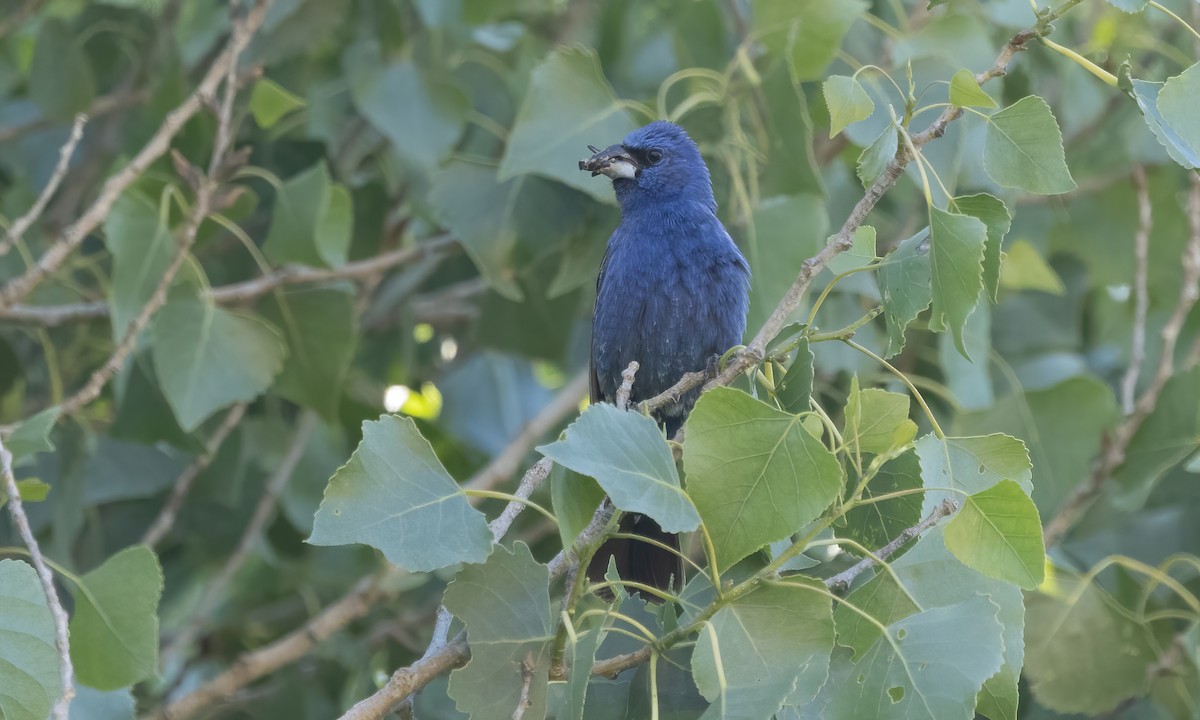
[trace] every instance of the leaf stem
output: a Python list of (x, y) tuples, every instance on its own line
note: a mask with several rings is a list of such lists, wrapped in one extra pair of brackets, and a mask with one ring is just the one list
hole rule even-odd
[(926, 415), (936, 436), (940, 439), (945, 439), (945, 435), (930, 408), (919, 391), (911, 381), (900, 371), (884, 359), (867, 348), (845, 337), (841, 341), (878, 362), (904, 383), (922, 408)]

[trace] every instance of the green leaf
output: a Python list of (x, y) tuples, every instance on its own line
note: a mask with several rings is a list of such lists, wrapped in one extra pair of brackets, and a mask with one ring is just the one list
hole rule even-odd
[(801, 339), (794, 358), (781, 379), (776, 383), (775, 396), (782, 410), (791, 413), (807, 412), (810, 408), (810, 402), (814, 379), (814, 357), (807, 339)]
[(1031, 498), (1013, 480), (1003, 480), (990, 488), (964, 498), (961, 509), (945, 528), (946, 547), (964, 564), (986, 575), (1015, 584), (1026, 589), (1035, 589), (1043, 581), (1045, 552), (1040, 518)]
[(1055, 272), (1030, 243), (1024, 240), (1017, 240), (1010, 245), (1006, 253), (1000, 275), (1000, 286), (1010, 290), (1037, 290), (1056, 295), (1063, 295), (1067, 292), (1061, 280)]
[(1112, 475), (1118, 491), (1115, 500), (1119, 507), (1128, 510), (1140, 508), (1166, 471), (1182, 462), (1200, 446), (1200, 405), (1194, 401), (1200, 394), (1200, 365), (1186, 372), (1174, 375), (1166, 383), (1152, 412), (1138, 428), (1126, 449), (1123, 462)]
[(837, 275), (869, 265), (876, 260), (876, 232), (874, 226), (864, 225), (856, 229), (852, 237), (852, 248), (833, 257), (826, 265), (832, 274)]
[(590, 406), (566, 429), (563, 440), (537, 448), (539, 452), (570, 469), (595, 479), (620, 510), (645, 514), (655, 520), (668, 532), (695, 531), (701, 519), (688, 496), (682, 490), (672, 453), (658, 425), (651, 419), (637, 412), (623, 411), (608, 403), (597, 403)]
[(1128, 698), (1142, 695), (1147, 688), (1148, 670), (1157, 660), (1156, 642), (1150, 628), (1093, 582), (1054, 566), (1041, 591), (1027, 594), (1025, 672), (1034, 695), (1043, 706), (1064, 713), (1083, 713), (1094, 716), (1110, 712)]
[(1173, 101), (1169, 103), (1173, 115), (1168, 119), (1159, 106), (1159, 100), (1164, 84), (1134, 79), (1132, 83), (1132, 93), (1143, 114), (1145, 122), (1155, 137), (1174, 161), (1185, 168), (1193, 169), (1200, 168), (1200, 143), (1192, 142), (1189, 135), (1184, 135), (1189, 120), (1187, 116), (1179, 117)]
[(39, 502), (43, 501), (48, 497), (51, 487), (49, 484), (36, 478), (25, 478), (16, 482), (22, 502)]
[(1090, 376), (1071, 378), (1047, 388), (1002, 397), (990, 411), (962, 416), (959, 427), (965, 433), (996, 431), (1004, 432), (1025, 440), (1033, 460), (1034, 487), (1032, 496), (1042, 517), (1051, 517), (1057, 512), (1061, 503), (1090, 473), (1092, 462), (1100, 451), (1101, 440), (1118, 417), (1115, 398), (1109, 384)]
[(637, 127), (604, 78), (598, 57), (593, 51), (579, 48), (563, 48), (553, 53), (533, 70), (531, 80), (507, 143), (499, 174), (501, 182), (522, 174), (533, 173), (553, 179), (580, 190), (603, 202), (613, 202), (611, 184), (602, 178), (593, 178), (578, 169), (578, 161), (588, 156), (587, 146), (591, 144), (603, 147), (619, 142)]
[(301, 98), (287, 90), (269, 78), (262, 78), (255, 85), (249, 101), (249, 109), (256, 122), (261, 128), (269, 129), (286, 115), (295, 110), (305, 106), (305, 101)]
[(464, 162), (451, 162), (436, 176), (428, 199), (440, 223), (451, 231), (458, 238), (476, 266), (492, 288), (508, 299), (519, 302), (525, 298), (514, 277), (518, 263), (515, 256), (520, 230), (516, 217), (517, 200), (527, 179), (519, 178), (502, 183), (497, 181), (495, 170)]
[(1184, 144), (1190, 157), (1200, 151), (1200, 119), (1195, 111), (1197, 97), (1200, 97), (1200, 62), (1191, 66), (1178, 75), (1169, 78), (1158, 93), (1157, 108), (1162, 118), (1173, 132), (1173, 136)]
[(894, 123), (889, 123), (871, 144), (860, 154), (856, 166), (856, 173), (864, 188), (868, 188), (883, 172), (889, 162), (895, 157), (899, 140), (898, 130)]
[(299, 404), (313, 408), (327, 419), (335, 419), (342, 393), (342, 384), (355, 353), (358, 335), (357, 313), (354, 308), (354, 296), (342, 289), (312, 287), (276, 293), (269, 297), (264, 308), (264, 317), (282, 330), (287, 346), (287, 357), (275, 386), (281, 395)]
[(485, 561), (492, 549), (492, 537), (483, 514), (471, 507), (455, 480), (445, 471), (428, 441), (422, 437), (412, 419), (383, 414), (378, 421), (363, 422), (363, 438), (348, 462), (331, 478), (315, 518), (310, 545), (339, 545), (362, 543), (379, 549), (391, 563), (414, 572), (433, 570), (462, 562), (473, 563)]
[(923, 230), (903, 241), (893, 252), (888, 255), (877, 271), (877, 281), (880, 288), (888, 334), (888, 346), (886, 355), (890, 357), (900, 352), (904, 348), (906, 327), (932, 302), (929, 230)]
[(830, 128), (829, 137), (833, 138), (847, 126), (870, 117), (875, 108), (874, 102), (856, 78), (842, 75), (832, 75), (823, 82), (823, 92), (830, 119)]
[(57, 17), (48, 17), (40, 22), (29, 73), (28, 86), (31, 97), (42, 109), (46, 117), (52, 121), (67, 122), (77, 113), (86, 111), (92, 103), (96, 95), (95, 81), (92, 70), (93, 64), (84, 53), (82, 39), (74, 36), (65, 22)]
[(1041, 97), (1028, 96), (990, 116), (987, 126), (984, 148), (984, 166), (989, 176), (1001, 186), (1020, 189), (1034, 194), (1059, 194), (1075, 189), (1076, 185), (1066, 165), (1061, 131), (1050, 108)]
[(968, 319), (963, 332), (963, 341), (968, 358), (959, 353), (951, 336), (943, 334), (939, 339), (938, 346), (939, 363), (945, 377), (945, 384), (961, 410), (976, 410), (991, 407), (995, 401), (990, 370), (992, 360), (991, 329), (991, 306), (982, 299)]
[(1001, 268), (1002, 243), (1010, 228), (1011, 218), (1007, 208), (1003, 202), (987, 193), (953, 198), (951, 209), (955, 212), (975, 217), (982, 221), (987, 227), (987, 235), (982, 264), (984, 285), (992, 302), (996, 302), (997, 298)]
[[(916, 440), (916, 451), (921, 464), (924, 483), (927, 488), (952, 487), (971, 495), (985, 490), (1004, 480), (1014, 480), (1027, 495), (1032, 491), (1030, 458), (1024, 443), (1016, 438), (998, 433), (984, 436), (938, 438), (931, 434)], [(925, 495), (924, 510), (926, 514), (946, 497), (960, 498), (961, 494), (931, 489)]]
[(570, 547), (580, 532), (588, 525), (605, 496), (604, 492), (592, 478), (581, 475), (556, 464), (552, 469), (550, 477), (551, 493), (555, 517), (558, 521), (558, 528), (563, 547)]
[(42, 411), (21, 422), (4, 440), (5, 447), (12, 454), (14, 466), (20, 460), (38, 453), (54, 451), (55, 447), (50, 438), (50, 433), (53, 429), (59, 416), (59, 408), (55, 406)]
[(158, 606), (164, 583), (162, 571), (154, 552), (146, 545), (135, 545), (108, 558), (102, 565), (82, 576), (74, 595), (75, 611), (69, 625), (71, 658), (79, 682), (100, 690), (116, 690), (157, 675), (158, 669)]
[(105, 692), (77, 684), (75, 698), (70, 707), (69, 720), (132, 720), (135, 716), (135, 701), (129, 688)]
[(717, 388), (701, 396), (687, 421), (683, 457), (688, 490), (711, 537), (721, 567), (727, 567), (770, 542), (788, 536), (820, 515), (842, 490), (843, 480), (841, 465), (825, 447), (802, 427), (801, 418), (775, 409), (735, 389)]
[(889, 625), (886, 637), (881, 637), (847, 669), (834, 670), (829, 684), (822, 692), (819, 700), (829, 697), (822, 717), (836, 720), (853, 718), (967, 720), (973, 717), (976, 697), (985, 681), (1001, 669), (1003, 660), (1002, 628), (997, 619), (997, 607), (986, 597), (978, 595), (958, 604), (926, 610)]
[(351, 66), (351, 94), (356, 105), (368, 121), (389, 140), (398, 155), (410, 164), (427, 171), (436, 167), (455, 145), (461, 134), (469, 104), (462, 91), (452, 85), (425, 78), (411, 60), (395, 62), (383, 67), (377, 66), (378, 58), (365, 58)]
[(518, 706), (525, 673), (530, 674), (526, 713), (530, 717), (545, 717), (548, 674), (554, 640), (548, 586), (549, 578), (546, 566), (536, 562), (525, 544), (517, 541), (511, 551), (499, 546), (484, 564), (466, 566), (447, 588), (444, 599), (445, 607), (464, 623), (472, 653), (468, 665), (451, 673), (449, 692), (459, 709), (476, 718), (509, 718)]
[(771, 198), (763, 201), (755, 210), (752, 217), (753, 222), (741, 244), (749, 264), (754, 281), (751, 286), (747, 327), (759, 327), (774, 309), (780, 298), (796, 279), (797, 270), (806, 259), (813, 256), (823, 247), (828, 228), (828, 218), (825, 207), (820, 197), (808, 194), (794, 196)]
[(975, 78), (975, 74), (966, 69), (960, 69), (952, 76), (949, 89), (949, 100), (952, 105), (959, 107), (973, 107), (996, 108), (997, 104), (993, 98), (982, 90)]
[(843, 437), (848, 446), (857, 454), (863, 453), (882, 454), (908, 443), (915, 437), (918, 429), (915, 423), (909, 419), (910, 400), (908, 396), (875, 388), (859, 389), (857, 376), (853, 376), (846, 406)]
[(327, 166), (322, 160), (310, 168), (286, 180), (277, 191), (270, 228), (264, 246), (264, 251), (273, 262), (281, 264), (292, 262), (313, 266), (337, 266), (345, 263), (352, 229), (352, 211), (350, 195), (343, 187), (332, 183)]
[[(923, 609), (952, 606), (980, 595), (986, 595), (999, 609), (997, 617), (1003, 628), (1004, 665), (1000, 671), (988, 679), (978, 697), (977, 712), (995, 720), (1015, 720), (1017, 707), (1017, 682), (1024, 660), (1024, 627), (1025, 611), (1022, 592), (1014, 585), (985, 577), (961, 564), (945, 547), (942, 527), (935, 527), (928, 531), (901, 557), (890, 562), (894, 574), (880, 572), (850, 594), (847, 601), (883, 623), (890, 625)], [(861, 652), (881, 635), (876, 627), (843, 604), (834, 612), (840, 643)]]
[(768, 585), (748, 595), (723, 605), (699, 633), (692, 659), (692, 669), (697, 687), (711, 704), (701, 720), (730, 719), (758, 720), (772, 717), (787, 699), (796, 705), (811, 700), (826, 680), (830, 654), (835, 643), (830, 599), (819, 582), (796, 576), (784, 584)]
[(807, 81), (819, 79), (840, 48), (842, 40), (854, 22), (868, 6), (860, 0), (753, 0), (752, 7), (755, 34), (772, 54), (786, 57), (794, 81)]
[(192, 431), (216, 411), (231, 404), (253, 400), (267, 389), (282, 366), (285, 348), (276, 330), (258, 318), (237, 314), (215, 307), (211, 301), (182, 298), (169, 301), (157, 315), (154, 325), (153, 362), (163, 392), (183, 430)]
[[(846, 514), (844, 530), (839, 530), (840, 537), (843, 533), (872, 550), (884, 546), (904, 530), (917, 524), (921, 518), (922, 498), (921, 493), (912, 493), (890, 499), (854, 507)], [(920, 466), (915, 453), (909, 450), (883, 465), (868, 485), (863, 498), (868, 499), (898, 491), (914, 490), (921, 487)]]
[[(607, 613), (600, 616), (585, 627), (576, 627), (574, 633), (568, 634), (565, 652), (570, 668), (567, 688), (562, 697), (562, 704), (556, 717), (565, 720), (584, 720), (588, 709), (587, 700), (589, 686), (592, 680), (591, 670), (594, 665), (597, 651), (607, 637), (614, 618)], [(585, 612), (589, 611), (589, 605), (593, 605), (595, 609), (601, 609), (599, 600), (593, 596), (584, 598), (579, 608)]]
[(0, 688), (0, 716), (7, 720), (45, 720), (61, 692), (58, 654), (56, 649), (53, 619), (35, 570), (23, 561), (4, 559), (0, 561)]
[(112, 281), (107, 295), (112, 317), (112, 337), (118, 343), (124, 336), (129, 326), (149, 300), (161, 279), (175, 250), (166, 215), (160, 207), (142, 194), (130, 190), (119, 197), (104, 224), (106, 244), (113, 257)]
[(761, 91), (766, 107), (766, 139), (768, 144), (763, 153), (769, 158), (789, 158), (789, 162), (772, 162), (763, 168), (759, 188), (762, 197), (769, 197), (808, 194), (824, 195), (822, 177), (815, 160), (812, 140), (815, 136), (806, 96), (802, 85), (792, 82), (789, 69), (785, 63), (778, 63), (763, 73)]
[(977, 218), (930, 208), (930, 226), (932, 241), (931, 266), (932, 294), (931, 329), (938, 330), (948, 328), (960, 353), (967, 357), (963, 336), (963, 329), (969, 316), (978, 302), (982, 285), (982, 263), (988, 228)]

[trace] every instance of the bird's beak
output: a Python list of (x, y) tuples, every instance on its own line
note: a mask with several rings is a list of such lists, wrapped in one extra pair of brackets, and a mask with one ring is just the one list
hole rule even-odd
[(640, 167), (630, 152), (623, 145), (615, 144), (601, 150), (589, 145), (589, 149), (594, 153), (589, 159), (579, 161), (579, 170), (589, 171), (593, 177), (602, 174), (612, 179), (634, 179)]

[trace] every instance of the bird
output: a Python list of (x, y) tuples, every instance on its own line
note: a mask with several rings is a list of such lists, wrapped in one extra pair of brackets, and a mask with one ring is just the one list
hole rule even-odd
[[(680, 125), (658, 120), (629, 133), (620, 143), (601, 149), (588, 145), (593, 156), (579, 162), (579, 169), (610, 178), (622, 218), (609, 239), (597, 279), (591, 341), (590, 401), (614, 403), (624, 370), (635, 360), (639, 365), (629, 398), (631, 406), (668, 390), (686, 373), (713, 369), (719, 356), (742, 342), (749, 304), (750, 266), (719, 219), (710, 174), (698, 146)], [(683, 585), (683, 569), (678, 535), (666, 532), (648, 516), (630, 513), (622, 517), (620, 531), (645, 537), (675, 549), (675, 553), (651, 543), (623, 538), (609, 539), (594, 555), (587, 574), (601, 582), (612, 558), (622, 579), (665, 590)], [(652, 413), (668, 438), (674, 438), (701, 393), (698, 387)]]

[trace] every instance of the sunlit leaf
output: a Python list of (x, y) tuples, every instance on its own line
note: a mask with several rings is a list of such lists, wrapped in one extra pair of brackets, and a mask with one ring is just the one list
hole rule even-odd
[(830, 117), (830, 138), (834, 137), (849, 125), (868, 118), (874, 110), (874, 102), (856, 78), (842, 75), (832, 75), (823, 82), (823, 93)]
[(256, 83), (250, 97), (249, 108), (257, 124), (264, 129), (269, 129), (285, 116), (294, 110), (304, 107), (305, 103), (303, 99), (290, 92), (269, 78), (263, 78)]
[(721, 567), (726, 567), (772, 541), (782, 539), (818, 516), (834, 499), (842, 488), (842, 469), (834, 456), (802, 426), (800, 417), (780, 411), (737, 390), (720, 387), (702, 395), (687, 421), (683, 463), (687, 473), (687, 488), (712, 539)]
[(984, 165), (990, 177), (1000, 185), (1038, 194), (1060, 194), (1074, 189), (1076, 185), (1066, 165), (1061, 132), (1050, 108), (1042, 98), (1035, 96), (1028, 96), (990, 116), (988, 123), (984, 148)]
[(975, 107), (994, 108), (998, 107), (994, 99), (980, 87), (973, 73), (965, 69), (960, 69), (951, 78), (949, 90), (949, 100), (951, 104), (960, 107)]
[(987, 489), (964, 498), (961, 508), (945, 529), (945, 540), (948, 549), (964, 564), (986, 575), (1010, 582), (1026, 589), (1036, 588), (1043, 579), (1045, 550), (1040, 519), (1032, 499), (1014, 481), (1004, 480)]

